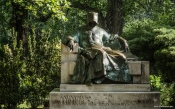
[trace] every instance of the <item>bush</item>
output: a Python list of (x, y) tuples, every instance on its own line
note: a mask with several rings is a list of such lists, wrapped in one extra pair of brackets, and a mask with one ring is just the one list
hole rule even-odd
[(160, 91), (161, 95), (160, 98), (162, 107), (163, 106), (175, 106), (175, 98), (174, 100), (175, 96), (175, 83), (170, 84), (168, 83), (163, 82), (162, 76), (151, 75), (150, 78), (150, 82), (153, 90), (156, 91)]
[(25, 63), (22, 59), (21, 61), (22, 53), (22, 48), (16, 48), (15, 37), (14, 35), (13, 39), (13, 43), (11, 47), (8, 45), (0, 45), (0, 69), (1, 67), (0, 74), (0, 104), (3, 104), (5, 108), (11, 109), (15, 109), (18, 103), (22, 102), (23, 98), (22, 94), (21, 96), (20, 82), (19, 75), (24, 72), (24, 65)]
[[(16, 36), (12, 35), (13, 37), (11, 38), (13, 43), (8, 45), (0, 45), (0, 66), (1, 70), (0, 75), (0, 104), (4, 107), (10, 109), (14, 109), (18, 106), (17, 105), (22, 103), (25, 101), (31, 108), (35, 109), (40, 105), (46, 105), (46, 101), (47, 103), (49, 98), (48, 99), (49, 92), (54, 89), (52, 88), (59, 87), (60, 81), (60, 65), (61, 67), (60, 60), (61, 56), (60, 55), (61, 45), (61, 41), (57, 38), (50, 39), (50, 31), (47, 31), (47, 32), (43, 30), (40, 35), (36, 37), (35, 33), (33, 30), (33, 35), (28, 37), (28, 42), (29, 50), (27, 55), (22, 55), (25, 53), (24, 52), (21, 45), (18, 49), (16, 46)], [(22, 41), (21, 44), (22, 46)]]
[(160, 29), (155, 29), (154, 32), (156, 36), (155, 39), (155, 45), (160, 47), (156, 52), (155, 50), (154, 58), (155, 56), (156, 66), (160, 73), (161, 72), (164, 81), (167, 82), (172, 83), (170, 82), (175, 82), (175, 77), (174, 73), (175, 69), (175, 30), (170, 28), (158, 28)]
[(151, 65), (151, 71), (158, 72), (161, 74), (162, 74), (164, 81), (169, 82), (174, 82), (175, 78), (174, 74), (175, 68), (175, 31), (172, 27), (166, 26), (160, 26), (154, 22), (150, 20), (146, 19), (146, 20), (135, 21), (133, 22), (127, 23), (124, 29), (124, 34), (123, 34), (128, 41), (132, 53), (139, 57), (140, 60), (146, 60), (150, 61)]
[(60, 52), (61, 48), (60, 44), (61, 44), (60, 40), (57, 38), (55, 38), (49, 41), (50, 33), (43, 30), (40, 35), (42, 36), (37, 36), (38, 38), (35, 37), (35, 33), (32, 37), (29, 37), (28, 42), (29, 48), (29, 52), (27, 56), (26, 58), (25, 56), (26, 70), (25, 68), (26, 71), (20, 74), (21, 89), (23, 90), (23, 95), (25, 95), (25, 97), (24, 97), (28, 104), (34, 109), (40, 105), (42, 105), (46, 102), (44, 101), (48, 101), (48, 95), (51, 90), (56, 87), (59, 87), (60, 81)]
[(142, 60), (145, 60), (150, 61), (151, 65), (151, 74), (156, 74), (161, 75), (161, 77), (157, 76), (151, 76), (151, 83), (154, 89), (155, 89), (161, 92), (161, 101), (162, 105), (174, 105), (175, 103), (175, 95), (173, 91), (175, 91), (174, 82), (175, 82), (175, 78), (174, 74), (175, 68), (175, 31), (172, 27), (166, 26), (160, 26), (154, 22), (148, 19), (144, 20), (140, 20), (132, 22), (127, 23), (124, 28), (124, 32), (123, 36), (127, 39), (132, 53), (139, 57), (141, 61)]
[(137, 20), (133, 22), (129, 22), (124, 26), (124, 30), (123, 37), (125, 37), (128, 41), (130, 48), (131, 52), (137, 56), (138, 56), (140, 60), (148, 60), (152, 62), (154, 62), (153, 56), (154, 58), (154, 52), (157, 48), (158, 47), (154, 46), (154, 37), (155, 37), (153, 33), (153, 29), (156, 28), (156, 24), (152, 21), (148, 19), (143, 19), (145, 20)]

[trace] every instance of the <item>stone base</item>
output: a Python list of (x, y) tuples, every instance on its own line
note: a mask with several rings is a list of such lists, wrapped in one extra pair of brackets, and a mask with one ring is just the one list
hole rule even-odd
[(143, 91), (150, 91), (150, 84), (92, 84), (92, 86), (88, 86), (84, 84), (80, 85), (82, 84), (61, 84), (60, 87), (60, 91), (63, 92), (114, 92), (123, 91), (121, 92), (126, 91), (138, 92)]
[(158, 107), (160, 104), (160, 93), (158, 92), (59, 92), (59, 89), (55, 89), (51, 92), (50, 93), (50, 109), (156, 109), (161, 109)]

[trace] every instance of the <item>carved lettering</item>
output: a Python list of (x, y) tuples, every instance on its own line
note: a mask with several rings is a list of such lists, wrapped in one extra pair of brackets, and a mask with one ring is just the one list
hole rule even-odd
[(84, 96), (80, 95), (80, 96), (69, 95), (65, 95), (60, 97), (60, 101), (55, 101), (60, 105), (84, 105), (97, 106), (95, 105), (104, 106), (110, 106), (108, 105), (115, 106), (121, 106), (138, 105), (143, 106), (143, 104), (153, 104), (155, 103), (151, 100), (153, 99), (141, 99), (133, 101), (131, 100), (122, 100), (122, 102), (117, 102), (114, 100), (113, 99), (111, 95), (105, 95), (103, 98), (105, 99), (98, 99), (94, 100), (94, 99), (90, 97), (92, 96)]
[(70, 96), (66, 95), (68, 96), (62, 96), (60, 97), (61, 101), (60, 99), (62, 105), (85, 105), (87, 100), (88, 101), (90, 102), (89, 98), (91, 97), (83, 96)]

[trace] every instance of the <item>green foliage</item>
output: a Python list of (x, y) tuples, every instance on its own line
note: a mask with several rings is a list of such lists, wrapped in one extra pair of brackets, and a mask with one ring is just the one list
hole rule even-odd
[(175, 68), (175, 39), (175, 30), (169, 26), (161, 25), (161, 26), (155, 22), (151, 20), (137, 20), (135, 21), (130, 23), (128, 22), (124, 28), (124, 32), (123, 36), (127, 39), (130, 46), (131, 52), (137, 55), (142, 60), (147, 60), (151, 61), (151, 73), (154, 74), (161, 74), (161, 76), (159, 76), (151, 75), (150, 78), (153, 89), (161, 92), (161, 105), (173, 105), (174, 107), (175, 87), (174, 78), (175, 78), (174, 74)]
[(22, 102), (23, 98), (21, 94), (20, 83), (19, 75), (24, 72), (25, 64), (26, 63), (22, 60), (21, 59), (23, 53), (22, 52), (22, 48), (16, 48), (16, 43), (15, 36), (13, 36), (13, 44), (11, 48), (8, 44), (4, 45), (0, 45), (0, 104), (4, 104), (4, 107), (9, 109), (16, 108), (17, 104), (21, 102)]
[(154, 44), (154, 36), (153, 32), (152, 32), (155, 27), (156, 29), (156, 25), (152, 20), (146, 19), (142, 19), (144, 20), (134, 20), (136, 21), (126, 23), (124, 29), (123, 37), (125, 37), (127, 39), (132, 53), (139, 57), (141, 60), (145, 60), (154, 61), (153, 56), (154, 58), (154, 52), (156, 48), (156, 46)]
[(162, 77), (161, 76), (151, 75), (150, 76), (150, 83), (152, 87), (153, 90), (157, 90), (161, 89), (162, 83), (161, 79)]
[(152, 20), (158, 22), (156, 23), (165, 25), (164, 24), (168, 25), (175, 26), (175, 4), (174, 6), (175, 2), (174, 2), (171, 0), (136, 0), (132, 2), (128, 0), (125, 0), (124, 3), (124, 8), (126, 16), (126, 18), (125, 16), (126, 21), (131, 20), (140, 19), (138, 20), (148, 18)]
[(1, 30), (0, 35), (0, 41), (2, 45), (7, 44), (9, 43), (11, 36), (10, 32), (11, 33), (9, 26), (10, 26), (9, 23), (11, 17), (12, 16), (8, 13), (12, 11), (9, 10), (9, 7), (7, 5), (9, 4), (5, 5), (4, 6), (5, 2), (6, 1), (0, 1), (0, 7), (1, 5), (0, 14), (0, 25), (1, 23), (0, 28), (0, 32)]
[(175, 40), (174, 42), (175, 38), (175, 30), (170, 28), (168, 28), (162, 27), (164, 28), (154, 29), (154, 33), (156, 34), (155, 40), (155, 44), (156, 44), (162, 47), (163, 48), (169, 47), (170, 46), (174, 46), (175, 44)]
[(60, 81), (60, 49), (61, 51), (60, 44), (60, 40), (57, 38), (55, 38), (50, 41), (48, 40), (50, 36), (50, 31), (47, 31), (47, 32), (43, 30), (39, 39), (37, 40), (35, 35), (34, 35), (31, 37), (29, 37), (29, 42), (28, 40), (29, 46), (29, 52), (27, 57), (25, 57), (26, 65), (26, 70), (25, 72), (20, 74), (20, 77), (21, 87), (23, 90), (23, 95), (25, 95), (25, 100), (26, 100), (28, 104), (30, 104), (33, 109), (39, 106), (40, 105), (44, 104), (44, 103), (48, 98), (48, 93), (56, 87), (59, 87)]
[(170, 82), (174, 81), (175, 75), (174, 77), (175, 65), (175, 30), (169, 27), (165, 28), (165, 27), (166, 26), (162, 27), (156, 23), (151, 20), (143, 20), (139, 21), (136, 21), (129, 23), (128, 22), (124, 28), (124, 34), (123, 34), (128, 41), (132, 53), (136, 55), (142, 60), (149, 60), (153, 66), (151, 66), (155, 68), (152, 70), (155, 70), (163, 75), (165, 81)]
[(159, 29), (155, 29), (154, 31), (156, 35), (155, 40), (155, 45), (159, 46), (161, 48), (157, 50), (154, 55), (156, 62), (157, 70), (158, 68), (161, 72), (164, 78), (164, 81), (170, 82), (174, 82), (174, 78), (175, 78), (174, 74), (175, 68), (175, 30), (170, 28), (171, 29), (165, 28), (161, 28)]
[(86, 12), (75, 8), (71, 8), (71, 10), (69, 10), (69, 12), (66, 17), (67, 17), (69, 21), (67, 22), (62, 22), (64, 23), (62, 28), (64, 27), (64, 32), (63, 37), (71, 34), (75, 32), (77, 29), (78, 28), (86, 23)]
[[(13, 0), (11, 1), (6, 1), (6, 4), (10, 5), (9, 6), (14, 3), (14, 4), (18, 4), (21, 7), (23, 7), (29, 11), (30, 11), (29, 13), (37, 18), (39, 18), (39, 17), (47, 15), (49, 13), (53, 13), (53, 17), (63, 20), (66, 20), (66, 18), (64, 14), (64, 10), (68, 8), (70, 4), (67, 0), (32, 0), (28, 1), (24, 0)], [(19, 12), (20, 14), (24, 14), (20, 11)]]
[(16, 108), (17, 104), (19, 104), (25, 101), (34, 109), (40, 105), (43, 105), (47, 100), (48, 102), (48, 95), (51, 90), (56, 87), (59, 87), (60, 81), (60, 52), (61, 48), (60, 44), (61, 44), (60, 40), (58, 38), (54, 38), (49, 40), (50, 34), (48, 30), (47, 32), (43, 30), (39, 39), (36, 38), (35, 34), (32, 35), (34, 36), (29, 37), (28, 44), (29, 42), (29, 52), (27, 56), (23, 56), (23, 51), (22, 46), (19, 48), (16, 47), (16, 41), (15, 36), (11, 39), (13, 39), (13, 44), (10, 48), (8, 45), (1, 45), (0, 50), (0, 66), (1, 70), (0, 77), (0, 89), (1, 87), (0, 94), (0, 104), (2, 104), (7, 108)]
[(164, 79), (162, 79), (163, 77), (162, 76), (150, 75), (150, 82), (153, 90), (160, 91), (161, 95), (160, 98), (162, 107), (163, 106), (175, 106), (174, 102), (175, 92), (175, 83), (169, 84), (162, 81)]
[[(66, 0), (38, 1), (34, 2), (34, 0), (30, 1), (22, 0), (11, 0), (13, 1), (2, 0), (0, 2), (0, 6), (3, 6), (0, 10), (0, 14), (2, 15), (0, 21), (1, 22), (0, 29), (2, 31), (0, 34), (1, 35), (0, 40), (0, 81), (0, 105), (4, 105), (4, 107), (12, 109), (17, 107), (17, 105), (26, 101), (30, 107), (35, 108), (39, 105), (43, 105), (46, 101), (48, 105), (48, 95), (51, 90), (56, 87), (59, 87), (60, 81), (60, 45), (61, 41), (58, 39), (65, 33), (64, 28), (62, 28), (63, 24), (67, 19), (64, 14), (64, 12), (67, 8), (69, 4)], [(28, 15), (27, 19), (24, 19), (24, 24), (22, 25), (27, 31), (26, 35), (28, 39), (28, 55), (24, 55), (22, 44), (21, 44), (20, 48), (15, 46), (17, 46), (16, 36), (19, 33), (11, 34), (11, 26), (14, 22), (13, 16), (13, 4), (19, 5), (20, 7), (24, 7), (24, 9), (27, 9)], [(21, 15), (23, 11), (19, 10), (16, 12)], [(51, 12), (51, 16), (47, 17)], [(44, 21), (43, 23), (43, 19), (47, 19)]]
[[(89, 10), (94, 11), (101, 12), (105, 12), (107, 7), (109, 6), (105, 4), (107, 4), (107, 1), (105, 0), (94, 0), (96, 1), (92, 0), (67, 0), (72, 3), (72, 4), (77, 3), (76, 6), (78, 8), (82, 10), (87, 10), (91, 11)], [(81, 4), (85, 4), (86, 5), (84, 9), (83, 7), (82, 9)]]

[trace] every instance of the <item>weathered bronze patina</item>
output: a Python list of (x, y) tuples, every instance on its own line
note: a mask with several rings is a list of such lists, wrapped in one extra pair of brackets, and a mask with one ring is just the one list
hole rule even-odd
[[(126, 40), (120, 37), (116, 34), (110, 34), (108, 33), (103, 29), (98, 26), (97, 27), (98, 21), (98, 13), (93, 12), (89, 12), (87, 16), (88, 22), (87, 20), (87, 25), (86, 25), (82, 27), (74, 34), (65, 38), (64, 37), (63, 43), (69, 47), (71, 49), (73, 49), (74, 42), (79, 44), (79, 52), (74, 71), (74, 74), (70, 82), (70, 83), (77, 84), (102, 83), (107, 79), (114, 82), (123, 82), (128, 83), (131, 81), (131, 77), (130, 77), (126, 58), (123, 52), (128, 52), (129, 48)], [(105, 46), (113, 42), (112, 41), (116, 42), (115, 47), (113, 48), (118, 48), (118, 50), (113, 50), (109, 47)]]

